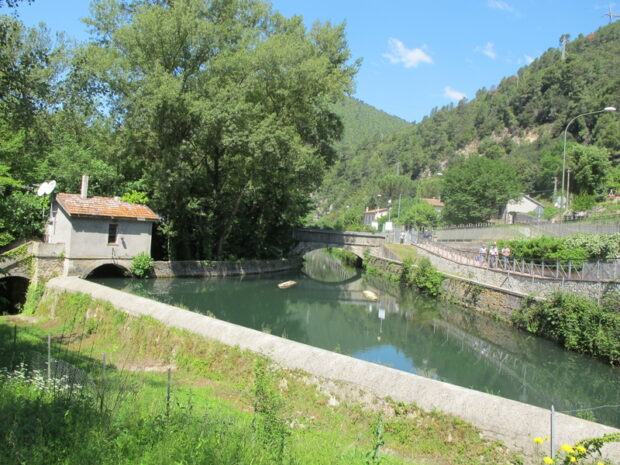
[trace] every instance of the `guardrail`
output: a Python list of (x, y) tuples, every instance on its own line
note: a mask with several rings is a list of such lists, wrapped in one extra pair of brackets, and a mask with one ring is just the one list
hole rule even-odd
[(454, 249), (443, 244), (429, 241), (415, 244), (419, 247), (441, 257), (460, 264), (493, 270), (508, 273), (517, 273), (538, 278), (562, 280), (609, 281), (620, 280), (620, 260), (616, 259), (608, 260), (599, 260), (595, 262), (586, 262), (582, 260), (551, 261), (539, 260), (528, 261), (502, 257), (501, 255), (496, 257), (487, 256), (483, 257), (478, 253)]

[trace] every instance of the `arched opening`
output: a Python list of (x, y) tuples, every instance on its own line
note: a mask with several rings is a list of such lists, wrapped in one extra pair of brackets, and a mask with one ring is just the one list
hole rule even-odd
[(24, 277), (10, 276), (0, 279), (0, 314), (16, 314), (20, 312), (26, 300), (26, 296), (30, 280)]
[(304, 262), (302, 270), (307, 276), (317, 281), (328, 283), (341, 283), (358, 279), (361, 273), (361, 259), (356, 255), (351, 252), (340, 249), (331, 248), (327, 249), (318, 249), (307, 253), (303, 256)]
[(126, 277), (130, 275), (129, 270), (121, 266), (114, 264), (104, 264), (90, 271), (86, 278), (86, 279), (99, 278), (122, 277)]

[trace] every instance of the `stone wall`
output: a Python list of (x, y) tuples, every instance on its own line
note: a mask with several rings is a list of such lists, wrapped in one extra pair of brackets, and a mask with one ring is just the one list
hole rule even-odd
[(36, 258), (33, 280), (36, 282), (43, 279), (45, 281), (57, 276), (62, 276), (64, 273), (64, 258), (65, 248), (64, 244), (53, 244), (37, 242), (33, 244), (33, 253)]
[[(521, 308), (523, 300), (527, 295), (509, 290), (496, 287), (474, 280), (451, 275), (447, 275), (442, 284), (445, 299), (455, 301), (460, 305), (470, 308), (482, 313), (498, 317), (504, 320), (510, 320), (512, 312)], [(398, 261), (376, 257), (371, 257), (368, 263), (392, 274), (400, 274), (402, 263)]]
[(192, 261), (157, 261), (153, 263), (154, 267), (154, 275), (158, 278), (183, 277), (213, 277), (236, 276), (251, 274), (285, 272), (301, 268), (303, 261), (301, 257), (288, 259), (258, 261), (260, 260), (252, 260), (236, 262)]
[(416, 248), (418, 255), (429, 258), (434, 267), (444, 273), (448, 273), (454, 277), (459, 277), (479, 283), (487, 288), (493, 288), (510, 293), (540, 297), (546, 297), (557, 291), (564, 291), (582, 295), (595, 300), (600, 298), (604, 293), (615, 290), (620, 292), (620, 282), (577, 281), (559, 280), (544, 278), (539, 278), (504, 272), (491, 269), (471, 266), (456, 263), (420, 248)]

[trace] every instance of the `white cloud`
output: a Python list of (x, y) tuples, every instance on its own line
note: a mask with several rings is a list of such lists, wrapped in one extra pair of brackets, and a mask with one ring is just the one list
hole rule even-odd
[(479, 52), (483, 54), (492, 59), (494, 59), (497, 57), (497, 53), (494, 49), (494, 44), (491, 42), (489, 42), (483, 46), (477, 46), (475, 49), (476, 52)]
[(447, 98), (455, 101), (459, 101), (467, 97), (465, 93), (460, 92), (453, 89), (449, 86), (444, 87), (444, 92), (443, 96)]
[(525, 62), (528, 64), (530, 64), (536, 59), (527, 55), (524, 56)]
[(382, 55), (385, 57), (393, 64), (402, 64), (407, 68), (416, 67), (421, 63), (433, 63), (432, 58), (420, 48), (410, 49), (406, 48), (404, 44), (399, 40), (391, 37), (388, 42), (389, 52)]
[(507, 3), (503, 1), (499, 0), (488, 0), (487, 5), (489, 7), (495, 9), (497, 9), (510, 12), (514, 12), (514, 8), (512, 7)]

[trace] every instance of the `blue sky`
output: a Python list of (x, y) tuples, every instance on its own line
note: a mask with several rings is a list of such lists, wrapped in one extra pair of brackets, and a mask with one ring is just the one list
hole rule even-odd
[[(498, 84), (502, 78), (511, 75), (550, 48), (558, 46), (560, 34), (568, 33), (572, 38), (592, 32), (609, 21), (605, 14), (610, 6), (615, 13), (620, 13), (620, 6), (602, 1), (571, 0), (285, 0), (273, 0), (273, 7), (286, 16), (301, 15), (308, 26), (316, 20), (346, 23), (347, 39), (354, 58), (362, 58), (363, 62), (357, 77), (355, 97), (379, 109), (409, 121), (419, 121), (435, 107), (440, 107), (465, 97), (472, 99), (478, 89)], [(53, 32), (63, 31), (69, 36), (83, 41), (88, 37), (80, 18), (88, 16), (88, 0), (34, 0), (33, 5), (23, 4), (18, 8), (20, 19), (32, 26), (44, 21)]]

